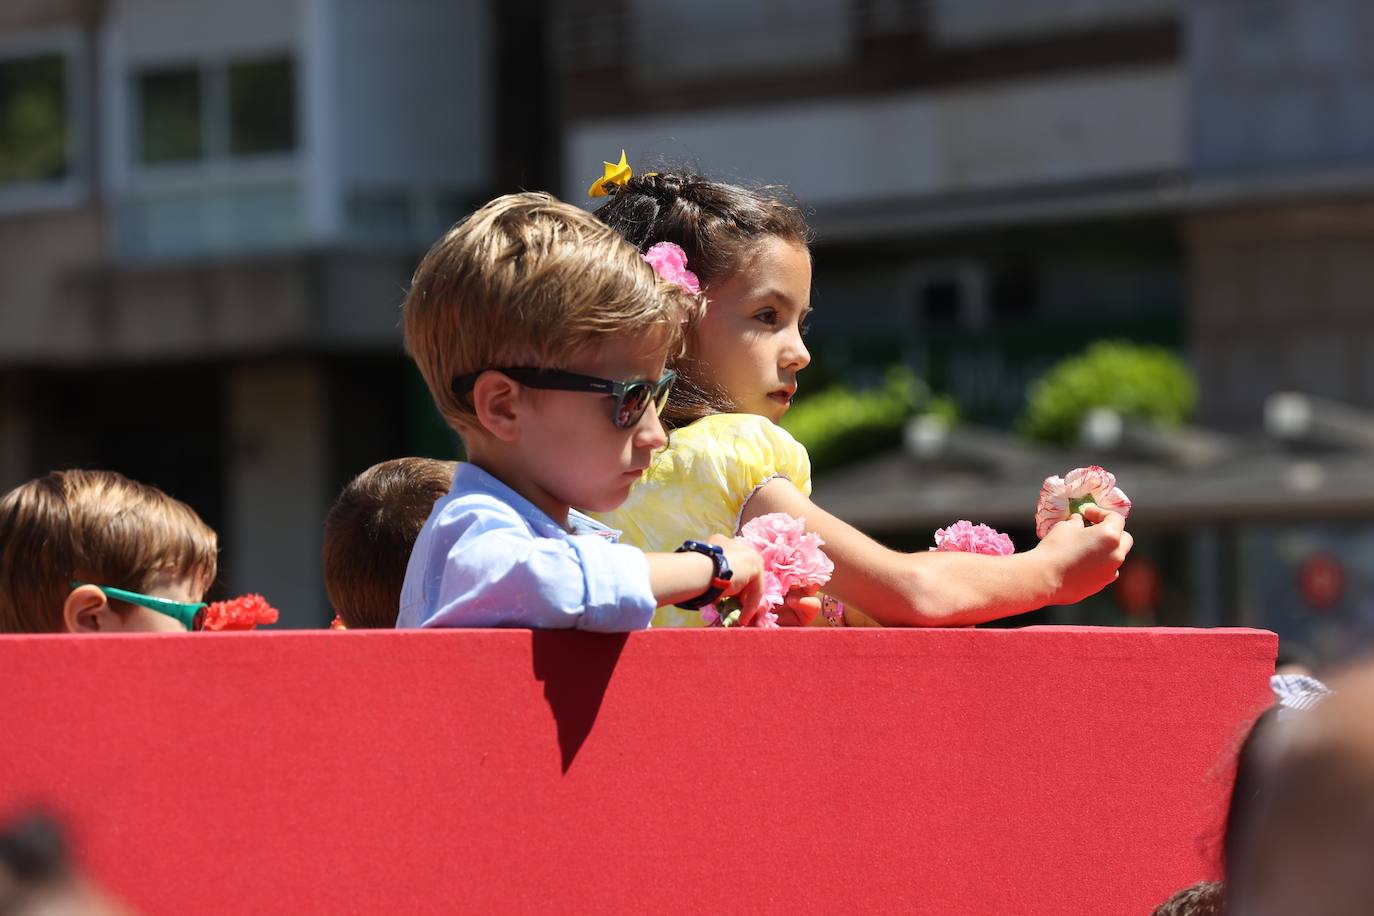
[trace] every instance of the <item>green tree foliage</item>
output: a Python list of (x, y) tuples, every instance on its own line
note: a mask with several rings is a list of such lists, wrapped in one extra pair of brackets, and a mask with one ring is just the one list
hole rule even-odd
[(932, 398), (926, 384), (905, 367), (897, 366), (887, 370), (884, 384), (878, 388), (861, 391), (846, 385), (836, 385), (798, 400), (781, 421), (782, 425), (807, 448), (815, 472), (842, 465), (881, 450), (899, 445), (906, 420), (919, 410), (934, 410), (951, 417), (958, 412), (949, 398)]
[(1077, 437), (1082, 420), (1091, 409), (1102, 407), (1114, 409), (1124, 416), (1150, 420), (1165, 425), (1179, 425), (1189, 418), (1196, 402), (1196, 385), (1191, 372), (1176, 353), (1162, 347), (1139, 345), (1121, 341), (1098, 341), (1081, 354), (1060, 361), (1027, 388), (1028, 406), (1018, 425), (1027, 437), (1050, 443), (1069, 443)]

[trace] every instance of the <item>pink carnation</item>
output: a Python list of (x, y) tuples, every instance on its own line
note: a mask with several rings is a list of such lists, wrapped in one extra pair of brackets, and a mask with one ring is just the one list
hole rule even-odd
[[(754, 627), (777, 628), (778, 615), (772, 610), (783, 605), (786, 595), (795, 589), (818, 589), (830, 580), (834, 567), (833, 563), (821, 549), (824, 543), (819, 536), (806, 532), (804, 519), (792, 517), (784, 513), (772, 513), (755, 518), (742, 527), (739, 535), (761, 554), (764, 570), (764, 599), (769, 608), (755, 620)], [(701, 612), (704, 621), (709, 625), (724, 622), (723, 616), (715, 606), (706, 606)]]
[(770, 580), (765, 591), (773, 605), (782, 604), (783, 596), (794, 589), (818, 588), (827, 582), (833, 573), (834, 564), (821, 549), (824, 543), (818, 535), (806, 532), (804, 519), (792, 517), (784, 513), (772, 513), (755, 518), (742, 527), (740, 535), (759, 551), (763, 559), (766, 578)]
[(696, 274), (687, 269), (687, 257), (685, 251), (674, 242), (661, 242), (654, 245), (641, 257), (650, 264), (661, 278), (676, 284), (689, 293), (700, 294), (700, 283)]
[(1040, 493), (1036, 511), (1036, 536), (1043, 539), (1054, 525), (1081, 511), (1084, 505), (1095, 504), (1104, 509), (1128, 516), (1132, 506), (1131, 501), (1117, 485), (1115, 476), (1099, 466), (1073, 469), (1064, 477), (1053, 476), (1045, 479)]
[(968, 520), (960, 520), (945, 528), (937, 529), (934, 534), (935, 546), (929, 549), (933, 551), (966, 552), (996, 556), (1005, 556), (1013, 554), (1015, 549), (1010, 537), (984, 524), (975, 525)]

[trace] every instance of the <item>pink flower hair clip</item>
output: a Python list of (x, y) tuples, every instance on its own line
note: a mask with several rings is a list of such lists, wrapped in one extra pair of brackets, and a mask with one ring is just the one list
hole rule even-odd
[(661, 242), (652, 246), (642, 257), (656, 272), (661, 278), (677, 285), (687, 292), (697, 296), (701, 292), (699, 280), (696, 274), (687, 268), (687, 257), (685, 251), (673, 242)]

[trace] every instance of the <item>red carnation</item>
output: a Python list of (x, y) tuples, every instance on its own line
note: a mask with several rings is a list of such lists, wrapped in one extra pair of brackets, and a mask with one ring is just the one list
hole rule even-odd
[(203, 629), (219, 631), (234, 630), (250, 630), (261, 624), (275, 624), (279, 618), (279, 612), (268, 604), (260, 594), (249, 594), (231, 600), (214, 602), (207, 606)]

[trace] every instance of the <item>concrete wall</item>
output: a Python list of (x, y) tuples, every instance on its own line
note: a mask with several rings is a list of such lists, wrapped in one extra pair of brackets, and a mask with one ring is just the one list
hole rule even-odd
[(787, 183), (810, 206), (1106, 178), (1178, 169), (1184, 165), (1184, 83), (1178, 67), (1164, 67), (1048, 78), (970, 89), (721, 110), (652, 118), (610, 118), (573, 125), (569, 133), (564, 190), (571, 200), (580, 200), (604, 158), (614, 158), (624, 146), (637, 167), (651, 166), (655, 156), (698, 164), (707, 174)]
[(1199, 378), (1201, 422), (1235, 428), (1257, 428), (1265, 397), (1274, 391), (1291, 389), (1374, 407), (1374, 308), (1370, 308), (1374, 279), (1374, 196), (1355, 200), (1247, 209), (1194, 216), (1187, 225), (1192, 281), (1189, 338)]
[(24, 345), (14, 355), (86, 363), (106, 363), (129, 360), (259, 356), (279, 350), (329, 349), (339, 345), (394, 352), (400, 349), (399, 306), (414, 263), (411, 256), (322, 254), (246, 258), (223, 262), (83, 267), (56, 279), (52, 306), (30, 314)]
[(304, 363), (235, 367), (228, 372), (227, 393), (230, 458), (226, 483), (230, 538), (222, 547), (232, 562), (229, 586), (234, 593), (259, 592), (281, 610), (284, 626), (319, 626), (328, 621), (321, 565), (321, 536), (330, 472), (328, 450), (328, 390), (326, 376), (319, 366)]
[(807, 69), (843, 62), (854, 54), (853, 17), (847, 4), (824, 0), (696, 0), (690, 4), (673, 0), (628, 0), (625, 7), (629, 20), (629, 58), (637, 80), (664, 82), (732, 71), (750, 73), (762, 71)]
[(1190, 86), (1193, 165), (1200, 172), (1251, 171), (1298, 165), (1340, 164), (1374, 155), (1374, 118), (1370, 118), (1369, 100), (1374, 91), (1374, 59), (1368, 50), (1374, 32), (1374, 5), (1364, 0), (1268, 0), (1262, 3), (1200, 2), (1187, 4), (1187, 62)]
[(66, 276), (101, 257), (105, 246), (103, 217), (99, 210), (82, 208), (12, 214), (0, 219), (0, 364), (32, 361), (43, 358), (52, 346), (60, 345), (70, 330), (62, 319), (69, 291), (62, 282)]
[(1177, 13), (1182, 4), (1180, 0), (1037, 0), (1031, 4), (1024, 0), (934, 0), (930, 5), (932, 32), (936, 39), (945, 44), (954, 44), (1002, 39), (1013, 37), (1037, 37), (1066, 30), (1088, 28), (1150, 18), (1160, 18)]
[(79, 23), (94, 17), (94, 13), (100, 4), (94, 0), (6, 0), (0, 7), (0, 31), (5, 31), (68, 25)]
[(5, 377), (0, 375), (0, 493), (4, 493), (30, 478), (30, 446), (32, 433), (29, 408), (27, 402), (25, 386), (17, 376)]

